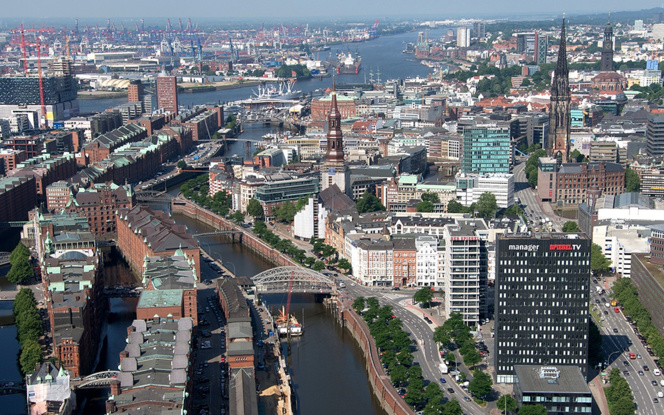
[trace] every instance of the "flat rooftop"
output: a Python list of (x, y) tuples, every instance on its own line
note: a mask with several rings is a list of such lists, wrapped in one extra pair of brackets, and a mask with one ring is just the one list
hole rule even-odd
[(546, 369), (554, 369), (558, 371), (559, 375), (557, 378), (540, 376), (542, 366), (538, 365), (516, 365), (514, 368), (518, 379), (518, 383), (521, 389), (525, 393), (542, 393), (565, 394), (578, 394), (591, 395), (591, 392), (579, 367), (575, 366), (547, 366)]

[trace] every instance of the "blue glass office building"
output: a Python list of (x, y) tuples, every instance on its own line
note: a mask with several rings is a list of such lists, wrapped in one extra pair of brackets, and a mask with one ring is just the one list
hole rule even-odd
[(497, 124), (478, 124), (472, 126), (464, 127), (463, 132), (463, 150), (461, 166), (461, 171), (465, 173), (475, 173), (479, 174), (494, 173), (510, 173), (511, 148), (510, 143), (510, 127), (506, 125), (502, 126)]

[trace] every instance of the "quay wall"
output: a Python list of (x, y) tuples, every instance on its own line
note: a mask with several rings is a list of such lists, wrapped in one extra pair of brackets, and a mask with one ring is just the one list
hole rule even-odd
[[(343, 304), (337, 300), (336, 306), (340, 323), (346, 328), (362, 350), (365, 358), (365, 369), (373, 392), (385, 412), (389, 415), (414, 415), (414, 412), (397, 393), (391, 382), (390, 378), (385, 373), (379, 358), (376, 345), (367, 325), (350, 307), (350, 303)], [(244, 232), (243, 228), (228, 220), (183, 198), (175, 198), (172, 203), (172, 212), (182, 214), (200, 221), (217, 229), (243, 231), (241, 243), (256, 253), (278, 266), (302, 266), (289, 257), (274, 249), (252, 233)]]
[(365, 357), (365, 367), (372, 390), (379, 402), (383, 410), (389, 415), (414, 415), (414, 412), (398, 394), (393, 386), (389, 377), (385, 373), (379, 357), (374, 339), (371, 335), (368, 327), (362, 318), (357, 315), (352, 309), (348, 308), (349, 304), (344, 306), (337, 302), (342, 324), (356, 341), (363, 352)]
[(172, 213), (179, 213), (202, 222), (219, 230), (241, 232), (241, 235), (236, 236), (232, 235), (233, 241), (238, 238), (243, 245), (265, 259), (271, 262), (276, 266), (299, 266), (301, 265), (286, 255), (273, 248), (268, 244), (263, 241), (257, 236), (229, 220), (226, 219), (183, 198), (178, 197), (172, 200)]

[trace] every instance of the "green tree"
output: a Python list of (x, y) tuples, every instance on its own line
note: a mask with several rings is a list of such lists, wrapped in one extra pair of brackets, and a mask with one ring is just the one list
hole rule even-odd
[(457, 312), (454, 312), (450, 314), (445, 322), (434, 330), (433, 340), (444, 345), (448, 345), (453, 341), (460, 343), (465, 340), (471, 338), (470, 329), (464, 322), (461, 314)]
[(188, 167), (186, 162), (183, 160), (181, 160), (177, 162), (177, 168), (181, 169), (179, 170), (184, 170)]
[(36, 364), (41, 362), (43, 360), (42, 351), (40, 346), (38, 342), (34, 340), (30, 340), (22, 344), (21, 351), (19, 361), (21, 369), (24, 374), (34, 373), (36, 366)]
[(14, 300), (13, 307), (13, 313), (15, 317), (22, 312), (32, 309), (36, 309), (36, 302), (32, 290), (28, 288), (22, 288), (16, 295)]
[(405, 383), (408, 378), (408, 372), (406, 367), (401, 365), (397, 365), (390, 370), (390, 379), (394, 385), (395, 384), (400, 385)]
[(284, 201), (278, 208), (273, 211), (274, 217), (278, 220), (282, 222), (289, 223), (293, 222), (296, 211), (295, 205), (290, 201)]
[(27, 281), (34, 276), (34, 272), (30, 264), (29, 260), (25, 259), (26, 260), (19, 260), (14, 266), (13, 264), (6, 276), (9, 281), (15, 283), (23, 283)]
[(478, 216), (486, 219), (490, 219), (494, 218), (497, 210), (497, 205), (496, 198), (494, 194), (489, 192), (484, 192), (479, 198), (476, 205)]
[(352, 308), (358, 312), (358, 313), (365, 309), (365, 298), (361, 296), (355, 299), (352, 305)]
[(443, 406), (442, 415), (462, 415), (463, 411), (459, 403), (456, 399), (452, 399), (444, 404)]
[(516, 410), (518, 405), (516, 400), (510, 395), (501, 395), (497, 402), (497, 408), (501, 410), (505, 413), (511, 412)]
[(259, 201), (253, 198), (248, 202), (247, 207), (247, 213), (251, 216), (255, 218), (262, 218), (264, 214), (263, 208)]
[(345, 270), (345, 272), (348, 272), (352, 267), (350, 263), (347, 259), (343, 258), (342, 258), (338, 261), (337, 266), (339, 268)]
[(307, 196), (300, 198), (297, 202), (295, 206), (296, 212), (298, 212), (305, 208), (306, 207), (308, 203), (311, 196)]
[(428, 201), (422, 201), (417, 204), (416, 207), (417, 212), (433, 212), (434, 208), (434, 206), (432, 202)]
[(461, 203), (455, 200), (450, 200), (448, 203), (447, 208), (447, 212), (450, 213), (468, 213), (469, 209), (461, 204)]
[(470, 368), (474, 367), (476, 365), (481, 362), (481, 356), (477, 350), (473, 347), (469, 349), (468, 349), (466, 353), (462, 353), (463, 360), (464, 364)]
[(415, 375), (411, 374), (408, 379), (409, 384), (407, 388), (407, 394), (405, 398), (406, 402), (413, 406), (419, 405), (424, 401), (425, 397), (424, 392), (423, 381), (421, 375)]
[(28, 340), (38, 340), (42, 333), (42, 323), (41, 318), (36, 308), (21, 312), (16, 318), (17, 332), (19, 343), (23, 344)]
[(563, 228), (562, 227), (563, 232), (569, 233), (580, 232), (580, 230), (576, 222), (572, 221), (568, 221), (564, 223)]
[(625, 396), (623, 396), (611, 405), (610, 410), (610, 415), (631, 415), (635, 414), (635, 409), (633, 400)]
[(610, 267), (611, 263), (604, 255), (600, 246), (592, 242), (591, 249), (591, 270), (600, 273), (604, 273), (608, 272)]
[(547, 410), (543, 405), (539, 404), (535, 405), (524, 405), (520, 407), (518, 411), (518, 415), (547, 415), (548, 411)]
[(437, 204), (441, 202), (437, 193), (430, 192), (426, 192), (421, 195), (421, 200), (426, 202), (430, 202), (433, 204)]
[(312, 267), (312, 269), (316, 271), (320, 271), (324, 269), (325, 267), (325, 263), (321, 261), (316, 261)]
[(373, 193), (365, 192), (362, 196), (356, 203), (356, 208), (359, 213), (363, 213), (380, 211), (384, 211), (386, 210), (380, 201)]
[(314, 257), (306, 257), (304, 260), (305, 265), (309, 266), (307, 267), (312, 267), (316, 260)]
[(430, 400), (442, 396), (442, 392), (437, 382), (431, 382), (426, 386), (425, 391), (425, 397)]
[(14, 265), (22, 261), (28, 260), (30, 256), (30, 252), (26, 246), (23, 243), (19, 242), (10, 255), (9, 260), (11, 265)]
[(529, 184), (533, 188), (537, 186), (538, 164), (539, 158), (546, 156), (546, 151), (542, 149), (535, 151), (529, 158), (526, 163), (525, 169), (525, 173), (527, 177)]
[(492, 388), (492, 381), (490, 376), (484, 372), (480, 370), (475, 370), (473, 373), (473, 379), (469, 382), (468, 390), (476, 396), (483, 398), (491, 392)]
[(234, 212), (228, 217), (232, 220), (238, 224), (244, 224), (245, 214), (239, 210)]
[(638, 174), (633, 170), (628, 167), (625, 171), (625, 192), (640, 192), (640, 179)]
[(413, 298), (415, 302), (420, 303), (427, 309), (434, 296), (434, 292), (432, 291), (430, 287), (423, 287), (414, 294)]

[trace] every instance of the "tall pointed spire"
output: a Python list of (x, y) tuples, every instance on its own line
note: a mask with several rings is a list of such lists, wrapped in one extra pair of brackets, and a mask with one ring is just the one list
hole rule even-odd
[(338, 109), (337, 97), (335, 81), (333, 78), (333, 88), (331, 92), (331, 103), (330, 112), (328, 116), (327, 150), (326, 155), (326, 163), (338, 164), (339, 163), (343, 164), (344, 160), (343, 145), (343, 137), (341, 129), (341, 115)]
[(548, 155), (557, 158), (559, 162), (567, 162), (569, 157), (570, 139), (569, 140), (571, 122), (570, 115), (570, 102), (569, 73), (567, 64), (566, 47), (565, 17), (563, 17), (558, 57), (557, 63), (555, 68), (550, 92), (551, 94), (551, 103), (549, 113), (549, 133), (546, 145)]

